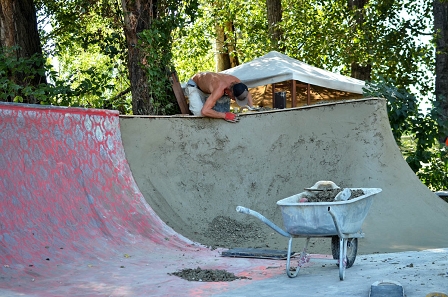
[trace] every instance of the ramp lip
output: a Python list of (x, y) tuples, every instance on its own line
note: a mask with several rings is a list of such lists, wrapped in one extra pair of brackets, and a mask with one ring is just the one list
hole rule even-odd
[(56, 106), (50, 105), (44, 105), (32, 104), (20, 103), (0, 102), (0, 109), (6, 109), (23, 110), (32, 111), (37, 109), (40, 110), (45, 110), (54, 112), (67, 113), (71, 113), (87, 115), (108, 115), (115, 116), (113, 115), (119, 116), (119, 111), (115, 110), (100, 109), (79, 107)]

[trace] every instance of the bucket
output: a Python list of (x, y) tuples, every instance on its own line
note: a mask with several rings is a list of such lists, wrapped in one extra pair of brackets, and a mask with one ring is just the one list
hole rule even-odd
[(273, 107), (277, 109), (282, 109), (286, 108), (286, 92), (275, 92), (274, 101)]

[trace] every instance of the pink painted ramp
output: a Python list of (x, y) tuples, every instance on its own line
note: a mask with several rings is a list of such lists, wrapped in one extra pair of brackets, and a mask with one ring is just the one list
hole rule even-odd
[[(0, 296), (204, 296), (243, 286), (253, 281), (284, 273), (284, 262), (265, 260), (236, 259), (220, 257), (219, 250), (211, 251), (192, 242), (175, 232), (161, 221), (146, 202), (135, 183), (126, 160), (121, 141), (118, 112), (112, 111), (88, 109), (47, 107), (0, 103), (0, 291)], [(186, 268), (198, 268), (206, 269), (225, 269), (238, 275), (248, 276), (253, 280), (241, 280), (225, 283), (211, 283), (189, 282), (168, 274)]]

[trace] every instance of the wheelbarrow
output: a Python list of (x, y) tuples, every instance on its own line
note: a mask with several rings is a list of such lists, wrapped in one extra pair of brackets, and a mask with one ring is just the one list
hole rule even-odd
[[(339, 276), (340, 280), (344, 280), (345, 276), (345, 269), (351, 267), (354, 263), (356, 258), (358, 242), (358, 238), (363, 238), (364, 234), (361, 229), (363, 223), (373, 201), (373, 196), (382, 191), (380, 188), (347, 188), (351, 190), (363, 190), (363, 195), (355, 198), (343, 201), (327, 202), (299, 202), (302, 198), (307, 196), (310, 192), (318, 189), (309, 188), (304, 192), (276, 201), (282, 212), (284, 226), (286, 231), (279, 227), (259, 213), (243, 206), (238, 206), (235, 211), (251, 215), (259, 219), (274, 230), (285, 237), (289, 238), (286, 269), (287, 276), (292, 278), (297, 276), (301, 267), (306, 263), (310, 262), (311, 258), (307, 252), (309, 242), (311, 237), (331, 237), (331, 247), (333, 259), (313, 259), (313, 261), (332, 262), (339, 266)], [(293, 270), (290, 265), (292, 244), (293, 238), (301, 238), (306, 238), (305, 246), (300, 255), (298, 266)]]

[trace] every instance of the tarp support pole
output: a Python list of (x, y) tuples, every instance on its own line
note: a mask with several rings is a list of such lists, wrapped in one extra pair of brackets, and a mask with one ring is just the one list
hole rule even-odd
[(291, 94), (292, 106), (293, 108), (296, 107), (297, 103), (296, 102), (296, 80), (292, 80), (291, 87)]
[(307, 105), (310, 105), (310, 84), (307, 84)]

